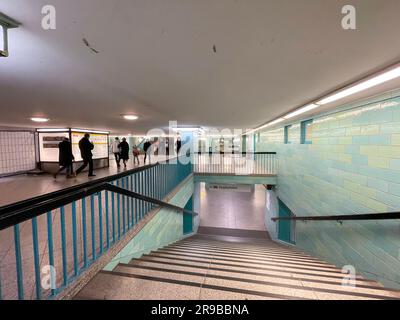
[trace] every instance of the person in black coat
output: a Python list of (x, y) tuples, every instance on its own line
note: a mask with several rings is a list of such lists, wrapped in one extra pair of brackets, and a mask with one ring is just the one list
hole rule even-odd
[(151, 162), (151, 149), (152, 143), (148, 140), (147, 139), (143, 146), (143, 149), (145, 153), (144, 162), (145, 164), (148, 156), (149, 159), (149, 162)]
[(76, 174), (77, 175), (89, 165), (89, 171), (88, 176), (90, 177), (94, 177), (93, 170), (93, 158), (92, 151), (94, 148), (94, 144), (88, 140), (90, 136), (87, 132), (79, 142), (79, 147), (83, 161), (83, 162), (82, 166), (77, 169)]
[(126, 167), (126, 163), (129, 159), (129, 145), (126, 140), (126, 138), (123, 138), (121, 143), (120, 143), (118, 147), (119, 147), (120, 151), (120, 157), (123, 161), (124, 166)]
[(74, 157), (72, 151), (72, 147), (71, 143), (68, 138), (64, 137), (62, 142), (60, 142), (58, 146), (59, 150), (59, 163), (60, 169), (53, 175), (56, 180), (57, 176), (62, 170), (66, 169), (67, 178), (69, 178), (73, 177), (73, 163)]
[(179, 155), (179, 154), (182, 144), (181, 139), (182, 138), (178, 137), (176, 143), (176, 150), (178, 157)]

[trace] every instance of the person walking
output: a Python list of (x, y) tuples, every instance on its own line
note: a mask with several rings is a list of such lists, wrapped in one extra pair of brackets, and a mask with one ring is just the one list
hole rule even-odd
[(139, 157), (140, 153), (140, 149), (135, 145), (134, 144), (133, 148), (134, 164), (136, 164), (136, 160), (138, 165), (140, 164)]
[(176, 143), (176, 148), (177, 154), (178, 156), (182, 145), (181, 139), (182, 138), (178, 137)]
[(169, 138), (166, 138), (165, 144), (166, 150), (166, 156), (169, 157)]
[(120, 142), (120, 141), (118, 137), (117, 136), (113, 142), (112, 141), (111, 147), (111, 151), (114, 155), (115, 159), (116, 162), (118, 167), (120, 167), (121, 153), (120, 146), (119, 148)]
[(89, 170), (88, 177), (94, 177), (93, 170), (93, 157), (92, 150), (94, 149), (94, 145), (93, 143), (89, 141), (90, 136), (87, 132), (79, 142), (79, 147), (83, 161), (83, 162), (82, 166), (77, 169), (76, 174), (77, 175), (89, 165)]
[(151, 154), (150, 156), (151, 151), (151, 147), (152, 143), (148, 140), (147, 139), (143, 146), (143, 149), (145, 153), (144, 162), (145, 164), (146, 162), (147, 156), (149, 159), (149, 163), (151, 163)]
[(55, 180), (56, 179), (58, 174), (63, 170), (66, 169), (66, 177), (68, 178), (72, 178), (73, 176), (73, 163), (74, 157), (72, 151), (72, 147), (71, 143), (67, 137), (63, 137), (63, 141), (60, 142), (58, 146), (59, 150), (59, 165), (60, 167), (58, 171), (53, 175)]
[(125, 168), (127, 163), (127, 162), (129, 159), (129, 145), (125, 138), (123, 138), (121, 143), (120, 143), (118, 147), (119, 147), (120, 151), (120, 157), (122, 160)]

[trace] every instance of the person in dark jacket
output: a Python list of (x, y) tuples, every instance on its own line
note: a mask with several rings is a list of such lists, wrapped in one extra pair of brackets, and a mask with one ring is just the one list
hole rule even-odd
[(129, 159), (129, 145), (125, 138), (123, 138), (121, 143), (120, 143), (118, 147), (119, 147), (120, 151), (120, 157), (122, 160), (125, 167), (126, 167), (126, 164)]
[(65, 137), (59, 144), (58, 146), (59, 150), (59, 163), (60, 169), (53, 175), (55, 180), (56, 179), (58, 174), (63, 170), (66, 169), (67, 178), (72, 178), (73, 176), (73, 163), (74, 157), (72, 151), (72, 147), (71, 143), (68, 138)]
[(181, 139), (182, 138), (178, 137), (176, 143), (176, 148), (177, 154), (178, 156), (182, 145)]
[(149, 162), (151, 162), (151, 149), (152, 143), (148, 140), (144, 143), (143, 147), (144, 153), (145, 151), (144, 163), (146, 163), (146, 160), (148, 156), (149, 158)]
[(77, 175), (89, 165), (89, 171), (88, 176), (90, 177), (94, 177), (93, 170), (93, 159), (92, 150), (94, 149), (94, 145), (93, 143), (89, 141), (90, 136), (87, 132), (79, 142), (79, 147), (83, 161), (83, 162), (82, 166), (77, 169), (76, 174)]

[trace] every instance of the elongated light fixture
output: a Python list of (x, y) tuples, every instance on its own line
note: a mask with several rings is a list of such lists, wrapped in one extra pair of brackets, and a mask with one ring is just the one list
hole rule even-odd
[(363, 80), (337, 92), (329, 95), (325, 97), (318, 101), (309, 104), (304, 106), (273, 121), (259, 127), (253, 129), (244, 133), (245, 134), (250, 134), (254, 132), (264, 128), (299, 115), (322, 106), (339, 100), (352, 95), (389, 81), (400, 77), (400, 65), (396, 63), (396, 65), (389, 69), (367, 79)]
[(85, 129), (71, 128), (72, 133), (73, 132), (84, 133), (101, 134), (109, 135), (111, 133), (108, 131), (93, 130)]
[(296, 110), (297, 111), (295, 111), (284, 116), (284, 119), (289, 119), (296, 116), (314, 109), (319, 107), (319, 105), (314, 103), (312, 104), (306, 105), (306, 106)]
[(33, 117), (32, 116), (31, 121), (35, 122), (44, 123), (49, 121), (49, 119), (47, 118), (37, 117)]
[(400, 66), (398, 66), (393, 69), (382, 73), (381, 74), (367, 80), (363, 81), (348, 88), (328, 96), (325, 98), (315, 103), (319, 105), (324, 105), (336, 101), (354, 94), (368, 89), (378, 85), (394, 79), (400, 77)]
[(124, 119), (129, 120), (137, 120), (138, 118), (138, 116), (136, 115), (123, 115)]

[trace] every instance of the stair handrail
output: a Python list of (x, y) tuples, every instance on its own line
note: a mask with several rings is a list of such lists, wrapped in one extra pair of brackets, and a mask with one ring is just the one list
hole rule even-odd
[(340, 215), (318, 216), (301, 216), (279, 217), (272, 217), (271, 220), (274, 221), (286, 220), (293, 221), (336, 221), (361, 220), (381, 220), (400, 219), (400, 212), (385, 212), (383, 213), (374, 213), (360, 214)]
[(173, 210), (182, 213), (190, 214), (194, 216), (199, 215), (197, 213), (166, 202), (118, 187), (106, 182), (102, 182), (91, 186), (70, 191), (70, 192), (49, 199), (47, 198), (43, 201), (31, 204), (18, 209), (0, 214), (0, 230), (2, 230), (17, 224), (41, 215), (52, 210), (59, 208), (74, 201), (82, 199), (102, 191), (108, 191), (117, 193), (128, 197), (133, 198), (154, 204), (162, 208)]

